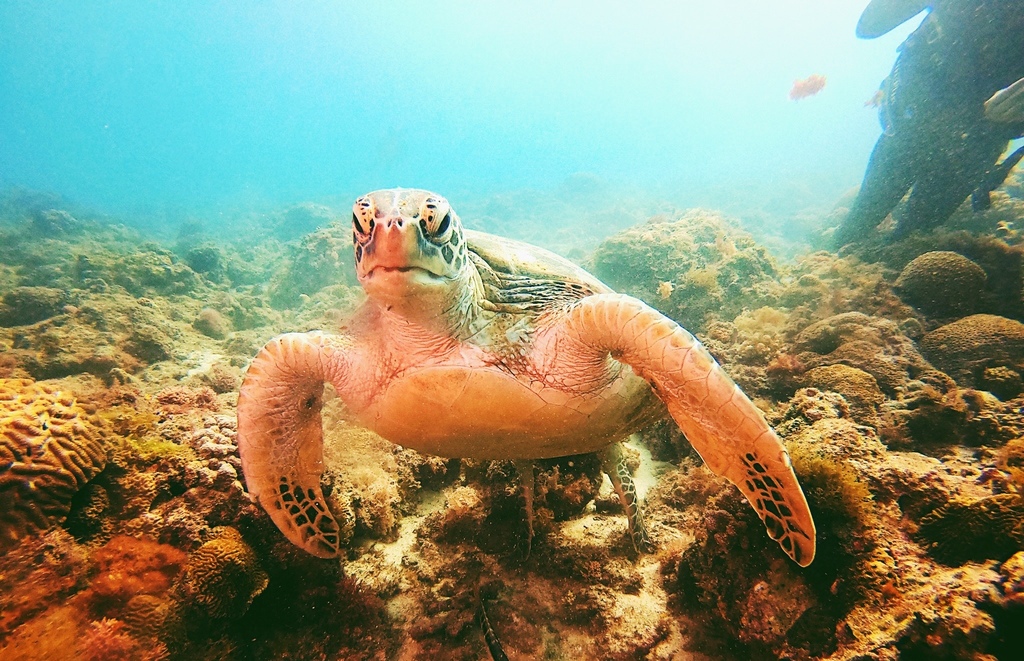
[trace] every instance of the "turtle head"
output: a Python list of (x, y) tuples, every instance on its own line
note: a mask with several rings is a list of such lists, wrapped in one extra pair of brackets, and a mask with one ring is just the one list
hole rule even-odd
[(357, 276), (368, 296), (391, 309), (432, 313), (450, 309), (453, 298), (466, 289), (465, 281), (473, 267), (468, 259), (464, 233), (460, 220), (446, 199), (429, 191), (412, 189), (391, 189), (372, 192), (359, 198), (353, 206), (353, 238)]

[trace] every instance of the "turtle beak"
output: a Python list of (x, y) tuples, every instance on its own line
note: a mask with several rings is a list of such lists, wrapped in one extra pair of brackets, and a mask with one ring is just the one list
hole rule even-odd
[(423, 247), (426, 242), (421, 236), (420, 229), (416, 222), (401, 216), (394, 216), (377, 223), (370, 240), (365, 246), (362, 253), (359, 274), (360, 279), (365, 285), (369, 281), (383, 276), (398, 277), (402, 281), (406, 280), (408, 275), (420, 275), (415, 280), (419, 281), (426, 277), (425, 282), (441, 277), (439, 267), (443, 270), (444, 264), (436, 264), (434, 259), (424, 253)]
[(365, 247), (362, 267), (368, 276), (376, 269), (399, 271), (410, 270), (412, 259), (419, 252), (416, 226), (400, 216), (395, 216), (378, 223), (374, 230), (372, 238)]

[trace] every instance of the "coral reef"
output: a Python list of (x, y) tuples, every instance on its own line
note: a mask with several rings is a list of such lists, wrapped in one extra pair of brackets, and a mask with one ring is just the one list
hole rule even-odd
[(981, 562), (991, 559), (1003, 561), (1024, 548), (1024, 498), (1017, 494), (999, 494), (971, 502), (951, 501), (922, 518), (920, 522), (919, 535), (929, 553), (945, 564), (960, 565), (970, 561)]
[(141, 595), (161, 595), (168, 591), (185, 565), (186, 554), (179, 549), (147, 539), (116, 535), (91, 555), (96, 567), (96, 573), (90, 586), (90, 602), (94, 613), (103, 616), (121, 616), (131, 600)]
[(59, 527), (40, 536), (27, 538), (20, 544), (4, 554), (2, 564), (4, 580), (0, 584), (0, 643), (16, 629), (48, 609), (65, 601), (84, 587), (87, 583), (90, 567), (88, 555), (84, 549), (76, 546), (70, 536)]
[(966, 317), (931, 331), (921, 341), (922, 351), (929, 360), (961, 384), (967, 386), (981, 387), (985, 379), (985, 371), (996, 367), (1019, 374), (1024, 367), (1024, 323), (994, 315), (980, 314)]
[[(782, 262), (721, 214), (698, 210), (655, 217), (626, 230), (646, 211), (613, 199), (595, 203), (595, 183), (583, 177), (566, 186), (565, 200), (497, 195), (464, 214), (476, 227), (543, 243), (579, 260), (605, 235), (590, 261), (600, 278), (670, 313), (696, 334), (784, 436), (818, 525), (818, 557), (803, 571), (784, 558), (735, 488), (707, 471), (675, 425), (660, 422), (632, 439), (631, 461), (647, 499), (646, 520), (657, 551), (636, 556), (616, 499), (593, 454), (535, 462), (533, 542), (528, 548), (520, 478), (512, 462), (443, 459), (400, 448), (357, 426), (327, 388), (323, 491), (342, 528), (343, 562), (320, 561), (293, 547), (249, 499), (236, 446), (235, 404), (242, 371), (268, 337), (281, 332), (335, 327), (361, 299), (353, 278), (350, 230), (329, 207), (303, 205), (239, 219), (237, 238), (219, 237), (215, 226), (186, 221), (172, 250), (46, 196), (0, 197), (0, 448), (22, 464), (72, 458), (82, 474), (61, 473), (60, 490), (35, 519), (10, 506), (13, 491), (0, 488), (0, 525), (9, 533), (0, 562), (0, 657), (7, 659), (481, 659), (489, 654), (478, 621), (481, 608), (511, 658), (703, 659), (1015, 659), (1024, 620), (1024, 376), (1020, 334), (1024, 211), (1018, 193), (996, 191), (990, 211), (954, 215), (952, 228), (842, 255), (815, 252)], [(73, 438), (89, 448), (56, 455), (26, 453), (23, 441)], [(576, 207), (592, 233), (548, 221)], [(970, 299), (941, 292), (978, 290)]]
[[(857, 247), (855, 254), (862, 259), (883, 264), (899, 272), (915, 258), (925, 253), (937, 251), (957, 253), (978, 265), (986, 274), (985, 288), (969, 292), (975, 301), (974, 312), (994, 314), (1024, 321), (1024, 302), (1020, 297), (1022, 277), (1024, 273), (1024, 249), (1019, 236), (1009, 237), (1001, 228), (1021, 227), (1020, 217), (1013, 218), (1016, 209), (1020, 210), (1021, 200), (1016, 200), (1014, 205), (1002, 205), (1007, 198), (999, 196), (999, 200), (990, 211), (975, 215), (969, 210), (958, 212), (947, 226), (927, 233), (915, 233), (905, 239), (893, 242), (878, 239)], [(1010, 233), (1020, 234), (1018, 230), (1012, 228)]]
[(693, 332), (703, 331), (711, 316), (731, 320), (746, 308), (752, 309), (772, 304), (778, 298), (778, 268), (773, 258), (747, 234), (733, 227), (732, 223), (717, 213), (694, 209), (673, 219), (657, 217), (605, 240), (597, 249), (592, 258), (593, 273), (615, 289), (634, 295), (678, 321)]
[(861, 369), (840, 363), (817, 367), (806, 372), (802, 379), (804, 385), (824, 390), (838, 392), (845, 398), (854, 419), (863, 424), (877, 426), (879, 421), (878, 416), (878, 406), (886, 399), (874, 377)]
[[(998, 555), (1001, 560), (1013, 554), (1012, 542), (991, 548), (986, 534), (969, 533), (997, 523), (1006, 531), (1015, 530), (1018, 495), (995, 496), (999, 514), (985, 516), (979, 507), (967, 512), (944, 505), (955, 496), (973, 502), (992, 502), (993, 494), (967, 458), (940, 460), (885, 449), (871, 428), (855, 424), (838, 395), (807, 389), (796, 394), (780, 422), (818, 526), (818, 558), (802, 573), (771, 557), (771, 551), (755, 533), (755, 521), (728, 487), (708, 495), (672, 499), (678, 507), (709, 499), (694, 543), (680, 554), (668, 555), (662, 567), (681, 612), (702, 622), (700, 648), (728, 658), (896, 658), (903, 653), (933, 658), (974, 659), (1003, 645), (995, 622), (1013, 616), (1006, 605), (1013, 595), (990, 565), (968, 564), (953, 572), (927, 557), (939, 547), (919, 547), (914, 540), (923, 536), (943, 538), (942, 550)], [(685, 490), (707, 494), (706, 477), (682, 482)], [(968, 518), (970, 527), (951, 532)]]
[(268, 585), (268, 578), (255, 553), (234, 528), (222, 527), (211, 530), (212, 538), (189, 555), (180, 586), (184, 605), (202, 618), (217, 620), (242, 617), (253, 601)]
[(84, 410), (70, 393), (26, 380), (1, 379), (0, 384), (0, 547), (6, 548), (25, 535), (44, 530), (67, 517), (74, 494), (103, 469), (108, 460), (103, 424)]
[(230, 333), (232, 329), (230, 321), (214, 308), (204, 307), (196, 318), (192, 324), (195, 329), (201, 333), (214, 339), (221, 340), (225, 339)]
[(82, 633), (78, 649), (82, 651), (82, 658), (86, 661), (102, 661), (112, 659), (138, 659), (142, 661), (156, 661), (166, 657), (167, 650), (161, 646), (154, 648), (144, 644), (129, 634), (126, 624), (118, 620), (103, 619), (90, 622)]
[(145, 298), (135, 299), (120, 291), (101, 293), (75, 292), (75, 304), (64, 306), (59, 314), (31, 325), (16, 327), (12, 333), (12, 353), (32, 376), (37, 379), (56, 378), (86, 372), (108, 378), (113, 370), (135, 373), (145, 365), (171, 359), (177, 355), (176, 343), (181, 340), (182, 330), (167, 322), (175, 313), (170, 305)]
[(903, 300), (930, 316), (939, 317), (951, 317), (964, 316), (974, 312), (979, 301), (976, 293), (984, 290), (987, 278), (983, 269), (971, 260), (957, 253), (949, 251), (931, 251), (916, 257), (904, 267), (894, 285), (895, 290)]
[(301, 302), (301, 295), (310, 296), (327, 286), (341, 284), (356, 284), (351, 229), (349, 224), (335, 223), (303, 237), (299, 245), (293, 249), (285, 266), (274, 276), (269, 289), (270, 302), (277, 308), (297, 308)]
[(792, 351), (800, 362), (808, 369), (827, 365), (842, 364), (857, 368), (873, 376), (883, 391), (891, 395), (908, 380), (932, 368), (918, 351), (913, 341), (905, 335), (897, 324), (889, 319), (873, 317), (857, 312), (846, 312), (812, 323), (801, 330), (794, 339)]
[(5, 294), (0, 303), (0, 326), (16, 326), (29, 325), (57, 315), (69, 304), (69, 297), (67, 291), (55, 288), (34, 286), (36, 287), (17, 287)]

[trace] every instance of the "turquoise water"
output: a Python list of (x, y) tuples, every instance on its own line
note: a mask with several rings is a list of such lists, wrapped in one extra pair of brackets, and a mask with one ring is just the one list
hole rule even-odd
[[(864, 106), (890, 69), (897, 46), (918, 19), (876, 41), (859, 41), (853, 31), (864, 0), (826, 2), (729, 0), (713, 3), (578, 1), (475, 2), (201, 1), (57, 0), (47, 3), (5, 0), (0, 12), (0, 184), (56, 192), (80, 204), (114, 213), (200, 215), (241, 205), (336, 199), (395, 185), (435, 189), (455, 200), (524, 188), (551, 189), (580, 172), (636, 194), (736, 211), (763, 208), (780, 217), (809, 208), (829, 208), (839, 195), (858, 184), (880, 127), (874, 109)], [(795, 103), (787, 95), (794, 80), (821, 73), (828, 81), (822, 93)]]

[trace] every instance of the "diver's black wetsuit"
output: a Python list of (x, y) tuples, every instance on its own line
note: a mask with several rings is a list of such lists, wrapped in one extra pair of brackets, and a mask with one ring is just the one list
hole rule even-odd
[(974, 190), (978, 189), (977, 201), (984, 205), (988, 191), (1002, 183), (1010, 168), (998, 169), (997, 161), (1009, 141), (1024, 134), (1024, 123), (997, 124), (984, 117), (984, 103), (997, 91), (1024, 77), (1024, 0), (940, 0), (922, 24), (903, 44), (890, 76), (884, 81), (880, 114), (884, 131), (874, 147), (861, 189), (846, 219), (836, 232), (833, 243), (838, 246), (864, 237), (912, 190), (905, 208), (898, 216), (897, 236), (944, 222)]

